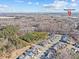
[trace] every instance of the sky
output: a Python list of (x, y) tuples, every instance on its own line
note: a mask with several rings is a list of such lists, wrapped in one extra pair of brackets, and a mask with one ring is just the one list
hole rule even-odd
[(75, 9), (71, 11), (76, 12), (78, 12), (79, 8), (79, 0), (0, 0), (0, 12), (14, 12), (21, 13), (21, 12), (25, 13), (26, 11), (27, 13), (31, 12), (29, 13), (34, 12), (65, 12), (67, 11), (63, 9)]

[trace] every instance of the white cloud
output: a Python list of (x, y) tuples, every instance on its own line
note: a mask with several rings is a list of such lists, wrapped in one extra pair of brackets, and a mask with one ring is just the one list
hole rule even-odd
[(33, 3), (31, 1), (27, 3), (30, 5)]
[(72, 2), (75, 2), (77, 0), (72, 0)]
[(61, 1), (55, 0), (57, 1), (53, 1), (55, 2), (51, 4), (44, 4), (43, 6), (47, 8), (59, 9), (66, 8), (64, 7), (68, 5), (69, 4), (65, 1)]
[(34, 3), (37, 5), (39, 5), (39, 2)]
[(72, 7), (76, 7), (77, 5), (77, 3), (72, 3), (71, 5)]
[(16, 2), (21, 3), (26, 2), (23, 0), (16, 0)]
[(9, 6), (7, 5), (0, 4), (0, 8), (7, 8)]
[(77, 7), (77, 4), (76, 3), (72, 3), (70, 4), (65, 0), (55, 0), (54, 3), (48, 4), (44, 4), (43, 7), (46, 8), (59, 9), (57, 10), (62, 9), (62, 10), (66, 8), (71, 8), (72, 9)]
[(8, 5), (0, 4), (0, 11), (3, 11), (9, 8), (9, 6)]

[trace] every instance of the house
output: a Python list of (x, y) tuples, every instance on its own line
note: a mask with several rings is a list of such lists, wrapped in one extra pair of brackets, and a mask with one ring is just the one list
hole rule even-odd
[(66, 43), (68, 43), (69, 39), (68, 40), (68, 36), (69, 35), (65, 34), (61, 37), (61, 40), (59, 41)]
[(79, 48), (75, 47), (71, 48), (75, 51), (73, 52), (76, 53), (78, 52), (79, 54)]
[(78, 42), (72, 45), (76, 47), (79, 48), (79, 43)]

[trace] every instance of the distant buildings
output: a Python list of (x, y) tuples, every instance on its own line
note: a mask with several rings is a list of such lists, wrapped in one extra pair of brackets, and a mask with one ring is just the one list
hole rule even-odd
[(71, 16), (71, 18), (64, 16), (60, 16), (60, 17), (56, 15), (50, 14), (44, 15), (46, 14), (42, 15), (44, 14), (38, 15), (40, 14), (33, 15), (35, 14), (31, 15), (23, 15), (25, 16), (21, 15), (16, 15), (16, 13), (13, 17), (12, 15), (10, 16), (0, 16), (0, 27), (3, 26), (1, 27), (8, 25), (19, 25), (20, 29), (20, 31), (25, 33), (26, 32), (39, 31), (40, 31), (44, 32), (42, 31), (47, 32), (52, 32), (50, 33), (54, 32), (60, 34), (64, 34), (62, 33), (66, 34), (65, 33), (69, 34), (72, 29), (75, 29), (75, 24), (76, 26), (75, 22), (79, 23), (77, 22), (79, 22), (77, 17), (76, 20), (78, 21), (75, 21), (75, 18), (74, 20)]

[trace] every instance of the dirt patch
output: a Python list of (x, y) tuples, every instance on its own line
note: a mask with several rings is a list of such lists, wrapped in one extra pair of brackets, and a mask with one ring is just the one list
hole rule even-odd
[(7, 55), (5, 56), (0, 57), (0, 59), (17, 59), (15, 58), (22, 54), (25, 50), (29, 49), (30, 46), (28, 46), (21, 49), (15, 50), (11, 53), (11, 55), (7, 57)]

